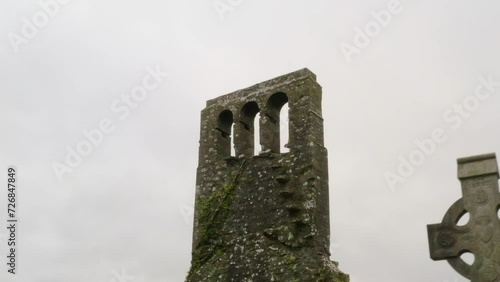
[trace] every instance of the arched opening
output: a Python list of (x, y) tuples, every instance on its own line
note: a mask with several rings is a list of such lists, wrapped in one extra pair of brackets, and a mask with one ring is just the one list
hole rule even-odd
[(282, 153), (286, 153), (290, 151), (289, 146), (289, 111), (288, 102), (283, 105), (283, 106), (280, 112), (280, 152)]
[(255, 102), (247, 102), (243, 107), (240, 114), (239, 121), (235, 126), (235, 149), (238, 156), (242, 155), (247, 156), (254, 156), (255, 147), (260, 149), (259, 146), (255, 146), (256, 139), (255, 134), (256, 130), (255, 125), (256, 116), (260, 111), (258, 104)]
[(229, 110), (225, 110), (219, 114), (218, 119), (216, 130), (217, 131), (216, 138), (216, 146), (217, 154), (222, 157), (226, 157), (231, 156), (231, 143), (232, 145), (231, 139), (233, 120), (233, 113)]
[[(284, 105), (288, 103), (288, 98), (286, 94), (281, 92), (279, 92), (272, 95), (269, 99), (266, 106), (266, 110), (263, 122), (261, 124), (262, 128), (261, 133), (261, 143), (265, 152), (269, 150), (275, 153), (281, 153), (280, 128), (283, 127), (288, 128), (288, 121), (286, 118), (285, 121), (286, 125), (280, 126), (281, 115), (281, 111)], [(285, 143), (287, 143), (287, 138), (283, 138)]]
[[(233, 143), (231, 143), (230, 146), (230, 155), (232, 156), (236, 156), (235, 152), (235, 148)], [(231, 128), (231, 137), (232, 135), (234, 139), (235, 134), (234, 133), (234, 123), (232, 123)]]
[(260, 141), (260, 117), (261, 115), (259, 111), (254, 119), (254, 155), (258, 155), (262, 150), (262, 147)]

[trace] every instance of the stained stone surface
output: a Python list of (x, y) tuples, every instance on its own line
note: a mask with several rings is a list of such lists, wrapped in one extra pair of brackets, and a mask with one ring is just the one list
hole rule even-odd
[[(192, 266), (185, 281), (263, 281), (321, 281), (348, 282), (350, 277), (339, 270), (336, 262), (331, 261), (329, 250), (330, 240), (328, 170), (327, 151), (323, 143), (323, 121), (321, 107), (322, 92), (314, 74), (307, 69), (303, 69), (208, 101), (201, 115), (201, 131), (196, 188), (196, 198), (192, 252)], [(280, 127), (285, 125), (287, 121), (280, 121), (280, 110), (286, 102), (289, 106), (289, 153), (280, 152)], [(254, 134), (259, 134), (263, 152), (254, 156)], [(254, 122), (260, 112), (260, 132), (255, 132)], [(231, 156), (233, 140), (236, 153)], [(234, 134), (230, 129), (234, 123)]]
[[(454, 203), (446, 213), (441, 224), (428, 225), (428, 233), (431, 259), (436, 260), (447, 260), (456, 271), (473, 282), (489, 282), (500, 281), (500, 223), (497, 213), (500, 206), (500, 197), (498, 185), (499, 175), (495, 153), (458, 159), (458, 177), (461, 182), (463, 197)], [(473, 253), (476, 261), (470, 266), (459, 257), (465, 252)], [(469, 215), (469, 222), (463, 226), (456, 226), (459, 220), (467, 211)]]

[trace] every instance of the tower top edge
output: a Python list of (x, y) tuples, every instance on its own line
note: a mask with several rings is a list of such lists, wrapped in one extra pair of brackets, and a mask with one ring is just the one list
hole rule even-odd
[(218, 104), (225, 104), (226, 101), (236, 99), (246, 98), (263, 93), (271, 89), (275, 89), (280, 87), (294, 83), (301, 80), (310, 79), (316, 83), (316, 75), (311, 71), (307, 67), (299, 70), (286, 74), (278, 76), (274, 78), (258, 83), (246, 88), (240, 89), (207, 101), (205, 106), (208, 107)]

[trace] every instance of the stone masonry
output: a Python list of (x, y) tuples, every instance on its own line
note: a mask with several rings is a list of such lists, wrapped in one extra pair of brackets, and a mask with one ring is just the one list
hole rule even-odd
[[(201, 115), (201, 132), (196, 187), (196, 200), (192, 252), (192, 266), (185, 281), (233, 281), (237, 282), (298, 281), (319, 281), (348, 282), (350, 277), (337, 269), (337, 264), (329, 259), (330, 234), (328, 172), (327, 151), (323, 142), (322, 92), (314, 74), (307, 69), (302, 69), (208, 101)], [(280, 111), (287, 102), (289, 107), (289, 153), (280, 153)], [(261, 153), (254, 155), (254, 134), (260, 134)], [(255, 132), (254, 120), (259, 112), (261, 117), (259, 122), (260, 132)], [(231, 148), (234, 144), (235, 155), (231, 157)]]

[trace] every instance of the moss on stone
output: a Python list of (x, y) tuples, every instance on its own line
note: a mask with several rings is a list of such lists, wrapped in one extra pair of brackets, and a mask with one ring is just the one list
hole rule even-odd
[(350, 276), (346, 274), (342, 273), (341, 274), (340, 272), (339, 277), (338, 277), (332, 282), (350, 282)]
[(198, 244), (193, 251), (192, 261), (190, 270), (185, 281), (189, 281), (192, 275), (207, 261), (215, 255), (224, 253), (225, 245), (220, 238), (222, 229), (230, 213), (230, 208), (234, 198), (234, 192), (239, 182), (239, 178), (241, 174), (242, 170), (246, 163), (245, 159), (241, 165), (237, 174), (232, 177), (229, 182), (225, 184), (223, 188), (214, 192), (204, 199), (200, 201), (198, 205), (199, 209), (198, 221), (200, 222), (201, 238)]

